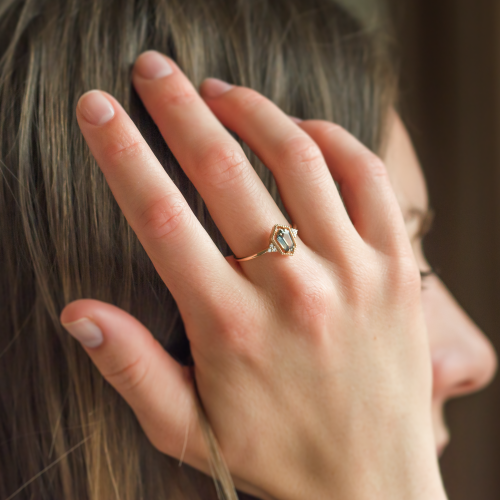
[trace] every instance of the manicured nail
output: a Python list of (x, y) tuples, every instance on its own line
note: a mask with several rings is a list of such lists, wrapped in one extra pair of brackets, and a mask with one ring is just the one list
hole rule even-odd
[(299, 123), (303, 121), (302, 119), (289, 115), (290, 119), (296, 123)]
[(109, 121), (114, 116), (115, 112), (113, 107), (109, 100), (105, 97), (103, 93), (97, 90), (93, 90), (86, 93), (80, 98), (78, 106), (82, 114), (87, 121), (94, 125), (101, 125)]
[(88, 318), (84, 317), (76, 321), (68, 323), (62, 323), (63, 327), (75, 338), (82, 344), (87, 347), (93, 348), (99, 346), (103, 341), (103, 336), (102, 332), (98, 326)]
[(134, 69), (140, 76), (146, 79), (157, 79), (168, 75), (172, 73), (172, 69), (166, 57), (158, 52), (153, 50), (149, 50), (141, 54), (136, 61)]
[(222, 80), (215, 78), (207, 78), (203, 83), (200, 89), (202, 96), (208, 98), (214, 98), (219, 96), (233, 88), (234, 86)]

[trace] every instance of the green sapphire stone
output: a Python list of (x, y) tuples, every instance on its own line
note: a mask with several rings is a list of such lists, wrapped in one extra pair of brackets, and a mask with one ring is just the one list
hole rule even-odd
[(276, 236), (276, 240), (279, 245), (284, 252), (288, 253), (295, 249), (295, 245), (289, 230), (287, 229), (279, 229)]

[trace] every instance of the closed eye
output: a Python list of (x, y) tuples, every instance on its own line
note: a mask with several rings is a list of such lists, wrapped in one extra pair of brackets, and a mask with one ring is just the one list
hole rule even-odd
[(436, 274), (436, 271), (433, 269), (426, 271), (420, 271), (421, 278), (424, 279), (432, 275)]

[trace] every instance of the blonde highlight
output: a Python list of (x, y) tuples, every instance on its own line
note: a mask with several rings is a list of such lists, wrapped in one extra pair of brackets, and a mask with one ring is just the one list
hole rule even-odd
[[(189, 344), (179, 310), (116, 203), (79, 130), (74, 111), (80, 95), (95, 87), (113, 94), (131, 116), (160, 161), (224, 256), (232, 253), (211, 218), (204, 203), (169, 150), (131, 85), (130, 72), (135, 59), (143, 50), (156, 49), (172, 57), (197, 87), (208, 75), (256, 89), (292, 116), (332, 120), (344, 126), (375, 152), (383, 144), (386, 114), (395, 99), (396, 80), (389, 47), (380, 35), (369, 31), (332, 0), (4, 0), (0, 5), (0, 264), (0, 462), (0, 498), (56, 498), (106, 500), (238, 498), (200, 398), (199, 416), (210, 453), (215, 487), (210, 477), (159, 452), (150, 444), (126, 402), (104, 381), (83, 350), (59, 324), (59, 313), (67, 303), (80, 298), (92, 298), (115, 304), (139, 319), (181, 364), (192, 365)], [(286, 213), (272, 174), (244, 143), (242, 147), (279, 206)]]

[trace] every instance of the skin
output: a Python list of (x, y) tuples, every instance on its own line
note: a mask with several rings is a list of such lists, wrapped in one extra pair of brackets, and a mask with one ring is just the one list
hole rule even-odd
[[(173, 61), (150, 51), (137, 59), (132, 78), (135, 88), (176, 158), (205, 200), (213, 218), (236, 255), (245, 257), (250, 249), (261, 250), (274, 223), (287, 223), (240, 148), (222, 124), (237, 133), (273, 172), (288, 212), (299, 229), (299, 246), (293, 258), (274, 254), (244, 263), (222, 257), (119, 103), (108, 93), (93, 91), (81, 97), (76, 111), (79, 126), (122, 211), (179, 305), (193, 353), (196, 382), (206, 413), (237, 488), (267, 500), (307, 498), (441, 500), (445, 498), (437, 462), (431, 415), (433, 369), (423, 308), (420, 274), (403, 215), (385, 164), (344, 129), (327, 121), (313, 120), (295, 123), (271, 102), (253, 90), (210, 79), (204, 82), (199, 94)], [(170, 357), (141, 323), (119, 308), (89, 298), (70, 303), (61, 313), (61, 323), (80, 342), (106, 380), (126, 399), (153, 446), (209, 474), (208, 455), (197, 419), (192, 374)], [(401, 140), (390, 140), (386, 159), (399, 163)], [(339, 182), (345, 207), (333, 181)]]
[[(490, 383), (497, 369), (497, 359), (496, 354), (489, 340), (460, 306), (441, 280), (434, 274), (423, 278), (422, 302), (428, 331), (433, 373), (432, 418), (437, 452), (441, 456), (450, 438), (444, 417), (444, 405), (449, 399), (469, 394), (480, 390)], [(427, 214), (429, 207), (429, 200), (424, 176), (408, 132), (397, 112), (392, 112), (390, 131), (384, 160), (393, 188), (404, 216), (408, 233), (418, 266), (423, 272), (431, 269), (422, 249), (422, 214)]]

